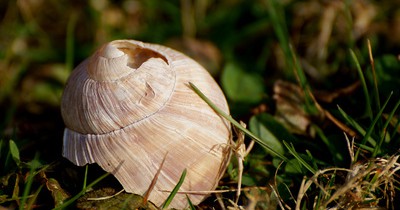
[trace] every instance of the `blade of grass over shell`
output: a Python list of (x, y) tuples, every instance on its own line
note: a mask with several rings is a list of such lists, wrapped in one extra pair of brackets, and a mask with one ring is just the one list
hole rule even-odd
[(165, 201), (162, 207), (162, 209), (167, 209), (170, 204), (177, 193), (179, 189), (183, 183), (185, 179), (187, 171), (188, 170), (184, 169), (178, 182)]
[(192, 210), (196, 210), (196, 209), (188, 196), (187, 194), (186, 197), (189, 205), (189, 209)]
[(241, 125), (229, 115), (223, 111), (218, 107), (208, 98), (192, 83), (190, 81), (189, 84), (194, 91), (210, 106), (213, 110), (230, 122), (236, 127), (247, 135), (251, 138), (255, 140), (256, 142), (262, 146), (273, 155), (276, 156), (280, 158), (286, 162), (288, 162), (288, 159), (284, 156), (277, 152), (263, 141), (263, 140), (256, 136), (248, 130)]
[(373, 119), (373, 115), (372, 111), (371, 102), (368, 89), (363, 72), (362, 71), (361, 67), (356, 55), (353, 50), (350, 49), (350, 53), (352, 58), (353, 58), (355, 64), (359, 75), (363, 90), (365, 99), (366, 109), (367, 114), (371, 121)]
[[(379, 150), (379, 149), (383, 143), (383, 142), (385, 138), (388, 126), (394, 115), (398, 109), (400, 105), (400, 100), (398, 100), (395, 106), (389, 115), (382, 129), (381, 137), (379, 141), (377, 146), (374, 149), (374, 153), (373, 151), (372, 157), (376, 157)], [(386, 106), (386, 102), (385, 105), (383, 106)], [(392, 95), (391, 93), (390, 97)], [(382, 108), (381, 110), (383, 111)]]
[[(290, 145), (285, 141), (283, 141), (283, 143), (285, 146), (289, 151), (289, 153), (293, 155), (302, 165), (312, 173), (315, 174), (317, 171), (302, 158), (301, 157), (297, 152), (294, 147), (293, 144), (290, 144)], [(300, 168), (299, 171), (301, 171)]]

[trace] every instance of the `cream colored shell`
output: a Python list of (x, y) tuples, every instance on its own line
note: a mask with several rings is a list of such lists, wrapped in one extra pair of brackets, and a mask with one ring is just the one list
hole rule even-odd
[[(165, 162), (162, 167), (155, 186), (151, 192), (149, 200), (160, 206), (177, 183), (184, 169), (187, 168), (187, 176), (179, 191), (206, 191), (215, 189), (230, 157), (228, 145), (230, 137), (230, 124), (213, 111), (187, 84), (193, 82), (210, 99), (226, 112), (229, 112), (226, 100), (220, 88), (207, 71), (194, 61), (186, 56), (167, 47), (130, 40), (116, 40), (102, 46), (96, 53), (76, 67), (68, 81), (62, 99), (61, 112), (66, 126), (63, 142), (63, 156), (80, 166), (90, 163), (96, 163), (116, 177), (127, 192), (144, 195), (148, 189), (164, 158)], [(188, 207), (185, 194), (177, 194), (170, 207), (179, 208)], [(194, 204), (199, 204), (207, 194), (187, 194)]]

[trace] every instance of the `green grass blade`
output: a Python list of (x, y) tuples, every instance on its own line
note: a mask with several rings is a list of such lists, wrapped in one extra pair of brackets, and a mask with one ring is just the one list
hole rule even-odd
[(13, 159), (17, 165), (19, 168), (21, 164), (20, 158), (20, 155), (19, 150), (16, 144), (13, 140), (10, 140), (9, 143), (10, 152)]
[(371, 43), (369, 39), (367, 40), (368, 44), (367, 43), (369, 55), (371, 68), (373, 78), (374, 92), (374, 96), (376, 107), (378, 110), (381, 109), (380, 98), (379, 90), (378, 85), (377, 77), (376, 72), (374, 59), (373, 57)]
[(106, 173), (95, 180), (91, 183), (85, 188), (80, 191), (80, 192), (70, 199), (65, 202), (61, 205), (54, 208), (52, 209), (55, 210), (59, 210), (64, 209), (68, 206), (70, 205), (78, 199), (84, 194), (85, 194), (86, 190), (92, 187), (108, 176), (111, 173)]
[(43, 185), (40, 185), (39, 187), (33, 195), (29, 200), (28, 204), (27, 205), (26, 209), (34, 209), (33, 206), (35, 203), (37, 199), (39, 194), (43, 187)]
[[(362, 135), (365, 136), (366, 132), (365, 129), (352, 118), (339, 106), (337, 106), (339, 111), (346, 121)], [(371, 145), (375, 146), (377, 141), (370, 136), (368, 137), (368, 141)]]
[(23, 193), (21, 203), (20, 201), (19, 210), (26, 209), (26, 202), (32, 186), (34, 178), (36, 175), (35, 171), (39, 166), (40, 165), (37, 161), (38, 159), (38, 155), (37, 153), (32, 161), (32, 162), (26, 184), (25, 184)]
[(312, 126), (315, 130), (317, 134), (320, 138), (325, 144), (328, 147), (329, 151), (334, 159), (336, 161), (340, 161), (340, 162), (344, 160), (344, 158), (341, 153), (342, 152), (338, 151), (334, 144), (336, 142), (333, 142), (327, 138), (322, 129), (318, 126), (314, 124), (312, 124)]
[(280, 2), (275, 0), (267, 0), (269, 16), (271, 20), (274, 30), (284, 54), (287, 67), (288, 71), (287, 72), (289, 77), (295, 77), (303, 91), (304, 95), (305, 103), (305, 111), (310, 114), (314, 115), (318, 113), (318, 111), (312, 98), (310, 95), (310, 88), (305, 74), (299, 62), (298, 61), (297, 56), (293, 48), (290, 43), (289, 35), (287, 29), (285, 20), (284, 15), (280, 6), (279, 7)]
[(391, 135), (390, 134), (390, 139), (394, 139), (400, 129), (400, 119), (397, 119), (397, 121), (393, 127), (393, 131)]
[(274, 29), (274, 31), (281, 45), (283, 51), (287, 59), (286, 59), (288, 66), (289, 69), (292, 69), (293, 65), (292, 60), (290, 54), (289, 41), (288, 32), (287, 32), (285, 20), (282, 13), (278, 3), (274, 0), (266, 0), (266, 2), (268, 6), (268, 11), (270, 19)]
[(248, 130), (241, 125), (229, 115), (227, 114), (218, 107), (200, 91), (193, 83), (189, 82), (189, 84), (192, 88), (209, 106), (220, 115), (222, 116), (247, 135), (251, 138), (255, 140), (256, 142), (262, 146), (273, 155), (274, 155), (280, 158), (286, 162), (288, 162), (288, 159), (284, 156), (277, 152), (273, 149), (261, 139), (256, 136)]
[[(294, 147), (293, 144), (290, 144), (290, 145), (285, 141), (283, 141), (283, 142), (285, 146), (289, 151), (289, 153), (291, 153), (302, 165), (312, 173), (315, 174), (317, 170), (316, 170), (310, 165), (302, 158), (301, 157), (297, 152)], [(301, 171), (301, 169), (298, 170)]]
[(88, 165), (86, 165), (85, 168), (85, 172), (84, 177), (82, 190), (85, 189), (86, 189), (87, 184), (88, 170)]
[(179, 189), (183, 183), (185, 179), (187, 171), (188, 170), (184, 169), (178, 182), (174, 188), (165, 201), (162, 207), (162, 209), (167, 209), (170, 204), (177, 193)]
[[(398, 100), (398, 101), (393, 109), (389, 115), (387, 120), (384, 125), (382, 130), (381, 137), (378, 143), (377, 147), (375, 147), (372, 157), (376, 157), (379, 150), (380, 147), (381, 149), (381, 145), (382, 145), (385, 138), (386, 132), (389, 124), (393, 117), (400, 105), (400, 100)], [(387, 104), (383, 105), (386, 106), (386, 105)]]
[[(372, 123), (368, 129), (367, 132), (364, 137), (361, 143), (361, 145), (364, 145), (371, 135), (373, 131), (376, 124), (381, 117), (381, 116), (389, 101), (393, 93), (392, 91), (391, 93), (387, 99), (382, 107), (377, 114), (375, 118), (374, 118)], [(359, 153), (361, 149), (359, 148), (356, 152), (354, 161), (355, 160), (356, 161), (358, 157)], [(375, 150), (379, 150), (381, 149), (376, 146), (375, 145)]]
[(312, 162), (312, 166), (314, 169), (318, 169), (318, 166), (316, 161), (315, 160), (315, 159), (309, 150), (306, 150), (306, 152), (309, 158)]
[(367, 146), (363, 144), (357, 143), (355, 143), (355, 146), (359, 147), (359, 148), (367, 151), (371, 153), (373, 153), (374, 149), (374, 147)]
[(186, 195), (187, 200), (189, 205), (189, 209), (192, 210), (196, 210), (196, 209), (188, 196)]
[(129, 210), (129, 204), (133, 198), (135, 194), (130, 194), (124, 201), (122, 205), (122, 208), (120, 209), (125, 210)]
[(325, 195), (325, 194), (321, 189), (318, 194), (317, 198), (315, 198), (316, 200), (315, 205), (315, 209), (324, 209), (322, 208), (321, 207), (322, 200)]
[(354, 51), (350, 49), (350, 53), (356, 65), (357, 70), (359, 75), (363, 90), (365, 98), (366, 110), (367, 114), (371, 121), (373, 119), (373, 115), (371, 106), (371, 102), (367, 85), (365, 79), (365, 78), (358, 60), (356, 55), (355, 55)]
[(319, 111), (315, 104), (315, 103), (311, 95), (311, 89), (306, 76), (300, 64), (297, 59), (297, 56), (292, 47), (290, 47), (291, 53), (292, 58), (294, 63), (294, 67), (296, 78), (304, 94), (305, 111), (309, 114), (314, 116), (320, 113), (319, 112)]

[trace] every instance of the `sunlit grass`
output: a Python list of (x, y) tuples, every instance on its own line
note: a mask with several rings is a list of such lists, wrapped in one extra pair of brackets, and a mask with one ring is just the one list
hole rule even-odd
[[(399, 97), (399, 60), (397, 56), (396, 27), (394, 19), (400, 8), (398, 3), (346, 1), (325, 2), (311, 1), (250, 1), (192, 2), (183, 7), (179, 1), (108, 1), (103, 5), (96, 1), (82, 2), (73, 6), (69, 4), (61, 5), (55, 0), (50, 0), (45, 3), (30, 1), (3, 1), (0, 5), (4, 12), (0, 25), (0, 72), (0, 142), (0, 207), (15, 206), (20, 209), (31, 209), (39, 206), (59, 209), (76, 207), (83, 195), (100, 186), (107, 174), (94, 174), (87, 168), (73, 167), (62, 161), (61, 152), (63, 127), (59, 113), (59, 99), (67, 77), (74, 67), (100, 45), (113, 39), (134, 39), (168, 45), (186, 52), (195, 49), (194, 58), (200, 60), (207, 56), (212, 59), (200, 64), (218, 63), (216, 76), (226, 94), (231, 110), (231, 115), (215, 110), (248, 135), (244, 143), (253, 138), (259, 143), (244, 160), (243, 188), (238, 204), (234, 204), (237, 182), (237, 163), (233, 159), (217, 190), (227, 190), (203, 202), (204, 208), (218, 206), (230, 207), (247, 206), (310, 209), (363, 205), (395, 209), (395, 197), (398, 193), (398, 150), (400, 142)], [(174, 40), (205, 40), (220, 51), (211, 53), (206, 45), (181, 47)], [(57, 182), (62, 198), (42, 199), (45, 195), (58, 192), (48, 186), (50, 178)], [(281, 89), (280, 104), (274, 86), (279, 79), (291, 84), (293, 89)], [(336, 91), (353, 82), (360, 82), (360, 87), (345, 93)], [(321, 91), (325, 95), (336, 95), (329, 103), (317, 97)], [(238, 121), (243, 121), (250, 127), (244, 128)], [(332, 122), (330, 117), (334, 117), (341, 127)], [(350, 200), (349, 196), (359, 199), (358, 203)], [(189, 26), (185, 20), (191, 20), (194, 24)], [(280, 117), (276, 110), (285, 112)], [(127, 207), (130, 198), (124, 200)]]

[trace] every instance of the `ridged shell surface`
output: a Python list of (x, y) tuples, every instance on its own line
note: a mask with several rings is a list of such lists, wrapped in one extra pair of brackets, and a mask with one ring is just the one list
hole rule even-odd
[[(209, 98), (225, 112), (229, 112), (226, 100), (219, 86), (204, 68), (188, 57), (167, 47), (130, 40), (117, 40), (104, 45), (89, 58), (83, 62), (72, 72), (63, 94), (61, 110), (66, 127), (63, 142), (63, 156), (80, 166), (90, 163), (96, 163), (116, 177), (127, 192), (143, 195), (147, 192), (158, 170), (160, 170), (155, 186), (150, 192), (149, 200), (160, 206), (176, 185), (184, 169), (187, 169), (187, 175), (179, 191), (207, 191), (215, 189), (229, 159), (230, 124), (216, 113), (189, 87), (188, 83), (192, 82)], [(187, 207), (186, 195), (178, 193), (170, 206), (178, 209)], [(195, 204), (200, 203), (207, 195), (203, 193), (188, 193), (190, 200)], [(165, 157), (165, 163), (160, 166)]]

